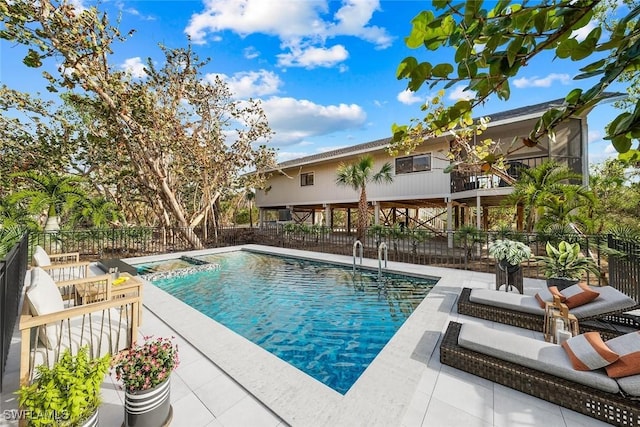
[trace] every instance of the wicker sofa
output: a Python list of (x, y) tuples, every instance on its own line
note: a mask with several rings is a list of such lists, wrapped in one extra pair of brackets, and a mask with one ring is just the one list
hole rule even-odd
[[(479, 325), (450, 322), (442, 340), (440, 348), (440, 359), (442, 363), (528, 394), (540, 398), (611, 424), (622, 426), (640, 426), (640, 375), (614, 380), (597, 371), (584, 372), (572, 371), (558, 353), (563, 350), (557, 345), (488, 328)], [(636, 394), (631, 396), (629, 391)]]
[[(536, 331), (542, 332), (544, 321), (544, 311), (533, 296), (502, 292), (492, 290), (463, 288), (458, 300), (457, 313)], [(640, 322), (637, 317), (625, 315), (622, 313), (640, 308), (637, 302), (610, 286), (593, 288), (602, 294), (592, 303), (570, 310), (578, 319), (581, 333), (591, 331), (600, 332), (604, 338), (612, 338), (626, 332), (625, 328), (640, 329)]]

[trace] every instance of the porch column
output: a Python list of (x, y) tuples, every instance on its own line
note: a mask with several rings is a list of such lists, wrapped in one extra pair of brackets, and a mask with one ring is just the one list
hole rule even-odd
[(380, 205), (375, 201), (373, 202), (374, 208), (374, 225), (379, 225), (380, 215)]
[(311, 224), (314, 225), (315, 225), (316, 221), (315, 223), (315, 208), (313, 208), (311, 212)]
[(447, 228), (448, 244), (448, 248), (453, 248), (454, 239), (453, 228), (453, 206), (452, 202), (450, 198), (444, 198), (447, 206)]
[(481, 202), (481, 198), (478, 194), (476, 197), (476, 227), (477, 229), (481, 229), (481, 215), (482, 211)]
[(325, 214), (325, 226), (330, 229), (332, 228), (332, 211), (329, 203), (326, 204), (324, 204)]
[(259, 227), (260, 229), (264, 228), (264, 210), (263, 208), (259, 208)]
[(347, 235), (351, 235), (351, 209), (349, 208), (347, 208)]

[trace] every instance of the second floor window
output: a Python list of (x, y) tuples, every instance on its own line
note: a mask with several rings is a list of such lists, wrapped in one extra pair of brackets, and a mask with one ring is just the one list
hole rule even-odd
[(304, 173), (300, 175), (300, 180), (301, 178), (300, 185), (303, 186), (309, 186), (314, 185), (314, 174), (315, 173), (312, 172), (308, 173)]
[(395, 174), (403, 174), (415, 172), (427, 171), (431, 171), (431, 153), (427, 154), (422, 154), (413, 156), (398, 158), (395, 159)]

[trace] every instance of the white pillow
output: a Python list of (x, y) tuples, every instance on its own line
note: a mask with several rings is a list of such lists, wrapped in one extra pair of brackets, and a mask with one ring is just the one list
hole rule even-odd
[(33, 260), (35, 265), (40, 267), (49, 266), (51, 265), (51, 261), (49, 256), (46, 252), (40, 245), (36, 246), (35, 250), (33, 254)]
[[(52, 278), (42, 269), (38, 267), (34, 267), (31, 271), (31, 285), (26, 292), (26, 294), (32, 315), (44, 315), (64, 310), (64, 304), (61, 293)], [(40, 339), (42, 343), (50, 349), (54, 349), (58, 345), (59, 328), (59, 321), (54, 324), (49, 324), (40, 331)]]

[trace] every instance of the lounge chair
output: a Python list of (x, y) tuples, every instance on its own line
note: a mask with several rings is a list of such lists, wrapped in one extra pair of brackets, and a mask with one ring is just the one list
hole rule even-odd
[(88, 277), (88, 271), (90, 262), (81, 262), (79, 258), (79, 252), (72, 252), (56, 254), (48, 254), (41, 246), (37, 245), (32, 256), (32, 266), (36, 266), (41, 268), (48, 272), (56, 281)]
[[(70, 349), (74, 353), (82, 346), (88, 345), (92, 357), (98, 357), (108, 353), (113, 354), (131, 345), (137, 337), (141, 299), (140, 295), (123, 295), (118, 298), (111, 298), (111, 274), (55, 283), (44, 269), (33, 267), (31, 274), (31, 285), (26, 292), (19, 324), (21, 335), (21, 350), (20, 383), (27, 384), (33, 376), (35, 366), (42, 364), (52, 365), (61, 356), (65, 349)], [(93, 294), (104, 293), (99, 302), (83, 304), (83, 298), (73, 298), (86, 292), (89, 288)]]
[[(486, 289), (477, 289), (463, 288), (458, 301), (458, 313), (536, 331), (543, 332), (544, 310), (534, 296), (503, 292)], [(640, 308), (637, 302), (623, 293), (610, 286), (589, 287), (600, 294), (595, 300), (587, 304), (571, 309), (571, 313), (575, 315), (578, 320), (581, 334), (588, 331), (599, 331), (604, 337), (611, 338), (625, 332), (617, 329), (614, 325), (629, 327), (640, 330), (640, 323), (635, 316), (627, 316), (622, 313)]]
[(607, 423), (623, 426), (640, 426), (640, 374), (617, 379), (609, 378), (603, 369), (591, 371), (578, 371), (574, 370), (562, 347), (542, 340), (521, 336), (475, 324), (463, 324), (450, 322), (442, 340), (440, 348), (440, 359), (441, 363), (464, 371), (592, 417)]

